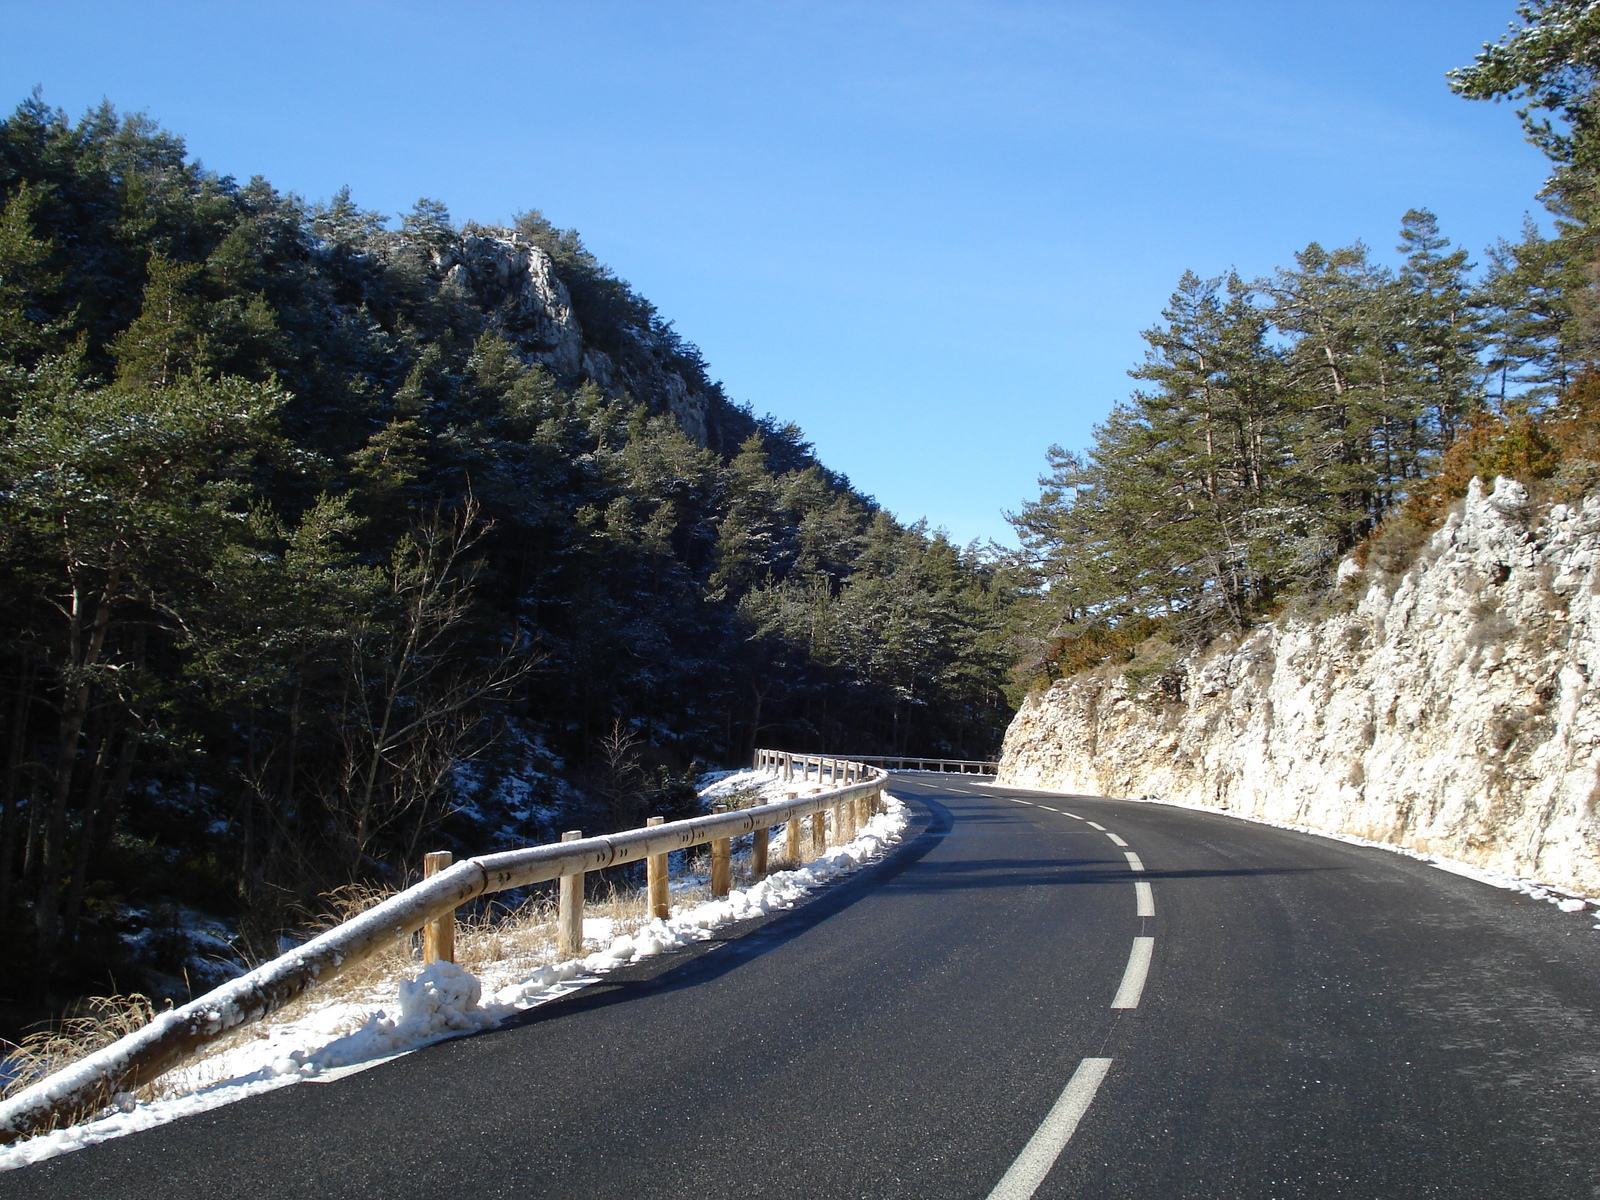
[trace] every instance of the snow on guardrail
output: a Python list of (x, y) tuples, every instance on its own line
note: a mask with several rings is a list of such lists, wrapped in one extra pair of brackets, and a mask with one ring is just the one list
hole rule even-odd
[(457, 863), (270, 962), (156, 1018), (147, 1025), (0, 1102), (0, 1146), (50, 1127), (67, 1115), (104, 1108), (115, 1097), (154, 1080), (230, 1030), (268, 1015), (307, 989), (367, 959), (480, 895), (532, 885), (744, 835), (832, 809), (842, 813), (858, 799), (879, 803), (887, 773), (852, 760), (810, 758), (820, 782), (832, 783), (811, 795), (618, 833), (480, 856)]

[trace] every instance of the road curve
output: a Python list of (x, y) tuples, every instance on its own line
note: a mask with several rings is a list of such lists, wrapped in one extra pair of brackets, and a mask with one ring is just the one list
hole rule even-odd
[(1590, 920), (1395, 855), (1167, 806), (1017, 792), (960, 779), (905, 775), (892, 784), (918, 814), (906, 842), (890, 856), (795, 911), (740, 927), (689, 952), (630, 968), (493, 1033), (447, 1042), (327, 1084), (301, 1084), (0, 1176), (0, 1197), (426, 1197), (943, 1198), (1434, 1197), (1534, 1200), (1600, 1197), (1592, 1124), (1600, 1096), (1600, 936)]

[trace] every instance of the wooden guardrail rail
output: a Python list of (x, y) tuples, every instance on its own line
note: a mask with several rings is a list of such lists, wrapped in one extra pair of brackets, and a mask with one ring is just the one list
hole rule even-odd
[[(429, 958), (451, 957), (455, 909), (479, 896), (554, 880), (562, 880), (560, 943), (570, 958), (581, 952), (582, 879), (586, 872), (643, 860), (652, 866), (649, 893), (654, 915), (664, 916), (666, 855), (710, 842), (725, 864), (725, 843), (744, 834), (765, 835), (774, 825), (787, 824), (786, 846), (799, 861), (799, 823), (810, 817), (814, 857), (826, 850), (826, 815), (831, 810), (836, 842), (845, 843), (880, 805), (887, 773), (858, 761), (807, 756), (806, 779), (814, 767), (820, 791), (767, 804), (594, 837), (569, 834), (560, 842), (470, 858), (451, 865), (446, 854), (430, 855), (424, 880), (298, 947), (184, 1005), (161, 1014), (144, 1027), (37, 1082), (0, 1103), (0, 1145), (47, 1128), (59, 1116), (107, 1104), (114, 1094), (147, 1084), (232, 1029), (270, 1014), (300, 993), (427, 927), (424, 950)], [(757, 762), (771, 765), (775, 752), (757, 751)], [(726, 892), (729, 879), (724, 866), (715, 882)]]

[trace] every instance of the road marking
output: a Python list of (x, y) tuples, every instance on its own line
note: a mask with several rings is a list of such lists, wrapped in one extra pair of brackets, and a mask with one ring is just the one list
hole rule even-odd
[(1055, 812), (1059, 813), (1060, 810), (1055, 809), (1049, 806), (1041, 805), (1037, 806), (1047, 811)]
[(1086, 820), (1077, 814), (1071, 813), (1061, 809), (1062, 814), (1078, 820)]
[(1154, 938), (1147, 936), (1135, 937), (1129, 960), (1120, 986), (1110, 1007), (1114, 1009), (1134, 1009), (1138, 1007), (1149, 969), (1153, 952)]
[(1152, 888), (1148, 881), (1135, 881), (1136, 895), (1136, 917), (1154, 917), (1155, 913)]
[(1103, 832), (1106, 831), (1105, 827), (1094, 821), (1089, 821), (1088, 823), (1091, 827)]
[(1138, 872), (1142, 872), (1145, 868), (1138, 854), (1130, 850), (1126, 850), (1124, 853), (1129, 865), (1130, 870)]
[(1091, 1104), (1112, 1063), (1111, 1058), (1085, 1058), (1080, 1063), (1053, 1107), (1015, 1161), (989, 1195), (987, 1200), (1029, 1200), (1047, 1175)]
[(1119, 847), (1126, 848), (1129, 844), (1115, 833), (1107, 832), (1108, 838)]
[(1015, 800), (1014, 802), (1025, 805), (1030, 806), (1034, 806), (1032, 803), (1024, 800)]

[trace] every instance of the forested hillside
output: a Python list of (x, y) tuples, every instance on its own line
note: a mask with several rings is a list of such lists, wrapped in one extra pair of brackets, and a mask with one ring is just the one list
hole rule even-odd
[(1573, 500), (1600, 481), (1600, 305), (1596, 301), (1600, 199), (1599, 7), (1576, 0), (1536, 0), (1519, 8), (1523, 25), (1449, 78), (1452, 89), (1469, 98), (1518, 100), (1526, 134), (1551, 157), (1554, 172), (1542, 196), (1554, 224), (1548, 235), (1530, 218), (1515, 240), (1501, 240), (1478, 266), (1444, 236), (1434, 216), (1420, 207), (1403, 215), (1394, 259), (1358, 244), (1330, 249), (1313, 242), (1268, 278), (1184, 275), (1157, 325), (1144, 334), (1150, 350), (1130, 373), (1140, 386), (1112, 412), (1083, 453), (1052, 446), (1041, 495), (1014, 516), (1033, 585), (1021, 671), (1028, 683), (1046, 683), (1100, 663), (1144, 657), (1157, 673), (1167, 648), (1195, 646), (1327, 592), (1345, 555), (1401, 567), (1477, 475), (1508, 474), (1559, 499)]
[(205, 916), (262, 949), (339, 884), (395, 881), (436, 844), (477, 851), (574, 827), (605, 831), (692, 804), (695, 765), (741, 761), (756, 744), (836, 751), (992, 755), (1005, 725), (1007, 582), (975, 552), (894, 518), (817, 461), (799, 431), (727, 400), (693, 347), (568, 232), (529, 212), (508, 229), (456, 224), (439, 202), (423, 201), (395, 227), (344, 194), (323, 205), (204, 171), (173, 134), (105, 107), (75, 122), (32, 98), (0, 126), (0, 906), (13, 1002), (110, 985), (182, 992)]

